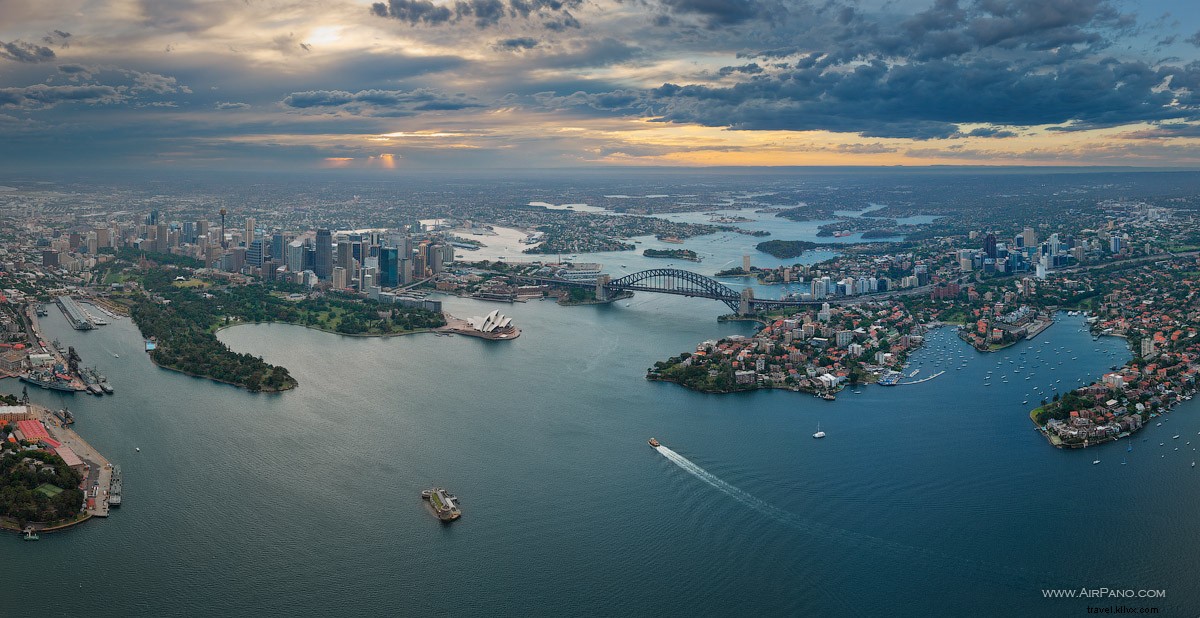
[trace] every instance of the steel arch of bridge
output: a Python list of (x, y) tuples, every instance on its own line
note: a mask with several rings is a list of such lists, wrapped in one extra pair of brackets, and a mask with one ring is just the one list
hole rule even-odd
[(613, 291), (644, 291), (714, 299), (723, 302), (735, 312), (739, 311), (740, 293), (711, 278), (693, 272), (675, 269), (660, 268), (636, 272), (611, 281), (604, 287)]

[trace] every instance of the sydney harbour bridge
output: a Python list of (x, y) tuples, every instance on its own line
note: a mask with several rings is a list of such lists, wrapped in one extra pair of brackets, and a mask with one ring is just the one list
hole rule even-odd
[[(781, 308), (820, 305), (824, 303), (839, 304), (839, 300), (783, 300), (754, 298), (751, 288), (745, 288), (740, 292), (704, 275), (688, 271), (670, 268), (655, 268), (632, 273), (613, 280), (606, 275), (594, 282), (584, 282), (542, 277), (520, 277), (539, 284), (563, 287), (574, 287), (594, 290), (598, 300), (607, 300), (625, 292), (651, 292), (717, 300), (724, 303), (737, 314), (744, 315)], [(870, 300), (870, 297), (862, 297), (859, 302)]]

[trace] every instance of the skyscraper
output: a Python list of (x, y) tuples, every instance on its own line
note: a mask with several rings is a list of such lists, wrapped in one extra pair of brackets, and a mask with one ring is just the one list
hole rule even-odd
[(330, 280), (333, 270), (333, 245), (331, 232), (327, 229), (318, 229), (316, 234), (315, 261), (315, 266), (314, 270), (319, 279), (324, 280)]
[(984, 248), (984, 252), (987, 256), (987, 257), (995, 259), (997, 256), (997, 240), (995, 234), (990, 233), (985, 237)]
[(352, 242), (342, 237), (337, 244), (335, 266), (345, 269), (348, 282), (355, 281), (355, 275), (356, 271), (353, 250), (354, 246)]
[(256, 235), (256, 221), (254, 217), (246, 217), (245, 224), (244, 243), (248, 248)]
[(253, 266), (262, 266), (264, 259), (264, 239), (255, 239), (250, 242), (247, 251), (246, 258), (246, 262)]
[(399, 249), (392, 247), (382, 247), (380, 251), (379, 264), (380, 280), (379, 284), (383, 287), (397, 287), (400, 283), (400, 278), (398, 269), (400, 265), (399, 254)]
[(269, 254), (272, 260), (278, 262), (283, 262), (285, 259), (285, 249), (286, 241), (284, 235), (277, 232), (272, 235)]
[(296, 240), (288, 245), (286, 259), (286, 265), (288, 270), (292, 272), (303, 272), (305, 269), (305, 254), (307, 249), (303, 240)]

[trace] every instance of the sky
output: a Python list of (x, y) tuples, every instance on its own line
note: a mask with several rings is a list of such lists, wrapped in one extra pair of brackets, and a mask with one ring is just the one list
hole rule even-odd
[(1200, 167), (1200, 3), (1178, 0), (469, 0), (0, 0), (0, 168), (45, 168), (458, 170), (625, 166), (1014, 165), (1110, 165)]

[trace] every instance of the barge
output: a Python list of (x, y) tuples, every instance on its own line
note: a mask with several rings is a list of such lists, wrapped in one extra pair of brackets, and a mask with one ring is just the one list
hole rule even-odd
[(429, 503), (437, 517), (444, 522), (449, 522), (457, 519), (461, 516), (461, 512), (458, 506), (458, 498), (443, 488), (439, 487), (435, 487), (421, 492), (421, 497)]

